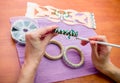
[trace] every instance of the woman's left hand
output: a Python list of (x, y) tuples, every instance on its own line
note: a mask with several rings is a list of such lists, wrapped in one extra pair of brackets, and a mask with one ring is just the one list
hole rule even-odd
[(48, 26), (50, 27), (41, 28), (40, 30), (40, 28), (31, 32), (26, 33), (26, 41), (25, 56), (25, 60), (26, 62), (30, 62), (39, 64), (39, 63), (45, 52), (46, 47), (52, 37), (53, 38), (56, 34), (55, 35), (54, 30), (58, 27), (56, 26)]

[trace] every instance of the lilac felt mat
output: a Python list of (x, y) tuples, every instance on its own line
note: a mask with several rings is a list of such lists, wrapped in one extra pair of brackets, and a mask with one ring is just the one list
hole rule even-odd
[[(68, 79), (76, 78), (79, 77), (93, 74), (97, 73), (97, 71), (94, 67), (91, 60), (91, 49), (89, 44), (88, 44), (85, 46), (81, 46), (80, 44), (80, 40), (75, 40), (74, 38), (68, 39), (64, 36), (63, 35), (59, 35), (56, 37), (54, 37), (54, 39), (62, 43), (62, 45), (66, 48), (67, 46), (74, 45), (78, 47), (83, 52), (85, 59), (84, 63), (80, 68), (76, 69), (72, 69), (67, 66), (63, 63), (62, 59), (61, 59), (54, 61), (50, 60), (44, 57), (43, 57), (41, 62), (39, 66), (36, 74), (35, 83), (48, 83), (53, 82), (60, 81)], [(40, 28), (51, 25), (57, 25), (62, 29), (66, 29), (70, 30), (71, 29), (75, 30), (79, 32), (79, 36), (84, 37), (90, 37), (96, 35), (95, 31), (92, 29), (88, 29), (87, 27), (77, 24), (79, 25), (68, 25), (62, 22), (55, 23), (50, 21), (46, 19), (42, 19), (42, 18), (40, 19), (36, 19), (37, 24), (38, 23)], [(20, 62), (22, 65), (24, 62), (24, 53), (25, 47), (20, 45), (16, 44), (17, 49)], [(71, 60), (75, 63), (79, 62), (80, 59), (78, 58), (77, 53), (76, 53), (73, 51), (67, 53), (69, 56), (70, 54), (69, 59)], [(51, 45), (47, 47), (47, 52), (54, 55), (57, 54), (58, 54), (59, 50), (56, 46), (52, 45)], [(15, 17), (10, 19), (11, 24), (16, 20), (21, 18), (23, 17)]]

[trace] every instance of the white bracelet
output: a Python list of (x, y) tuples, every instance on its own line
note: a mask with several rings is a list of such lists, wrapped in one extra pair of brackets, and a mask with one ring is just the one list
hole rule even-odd
[[(79, 68), (84, 62), (84, 57), (82, 53), (79, 49), (80, 48), (78, 48), (74, 46), (70, 46), (66, 48), (64, 52), (63, 59), (63, 60), (67, 66), (71, 67), (72, 68)], [(81, 58), (81, 61), (77, 64), (75, 64), (69, 61), (66, 54), (68, 53), (66, 52), (70, 49), (74, 49), (77, 50), (77, 51), (79, 54)]]
[(55, 60), (59, 59), (63, 56), (64, 48), (61, 43), (55, 40), (51, 40), (49, 43), (49, 44), (53, 44), (57, 45), (60, 49), (60, 54), (56, 56), (53, 56), (49, 55), (46, 51), (45, 53), (45, 57), (49, 58), (47, 59)]

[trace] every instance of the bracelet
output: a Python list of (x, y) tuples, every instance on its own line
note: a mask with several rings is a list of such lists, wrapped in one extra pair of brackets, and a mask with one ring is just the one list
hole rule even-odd
[(64, 48), (61, 43), (55, 40), (51, 40), (49, 43), (49, 44), (53, 44), (57, 45), (60, 49), (60, 54), (56, 56), (53, 56), (49, 55), (46, 51), (45, 53), (45, 57), (47, 57), (49, 59), (53, 60), (57, 60), (61, 58), (63, 56)]
[[(66, 48), (64, 52), (63, 59), (64, 63), (68, 66), (72, 68), (77, 68), (81, 66), (84, 62), (84, 57), (82, 53), (79, 49), (80, 48), (78, 48), (74, 46), (70, 46)], [(77, 50), (77, 51), (79, 54), (81, 58), (81, 61), (77, 64), (75, 64), (69, 61), (66, 54), (68, 53), (66, 52), (70, 49), (74, 49)]]

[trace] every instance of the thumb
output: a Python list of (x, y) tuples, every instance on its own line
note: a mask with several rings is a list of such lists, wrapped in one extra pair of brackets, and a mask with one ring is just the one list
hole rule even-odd
[(44, 40), (44, 42), (48, 43), (51, 39), (57, 35), (56, 33), (51, 33), (47, 34), (47, 35)]

